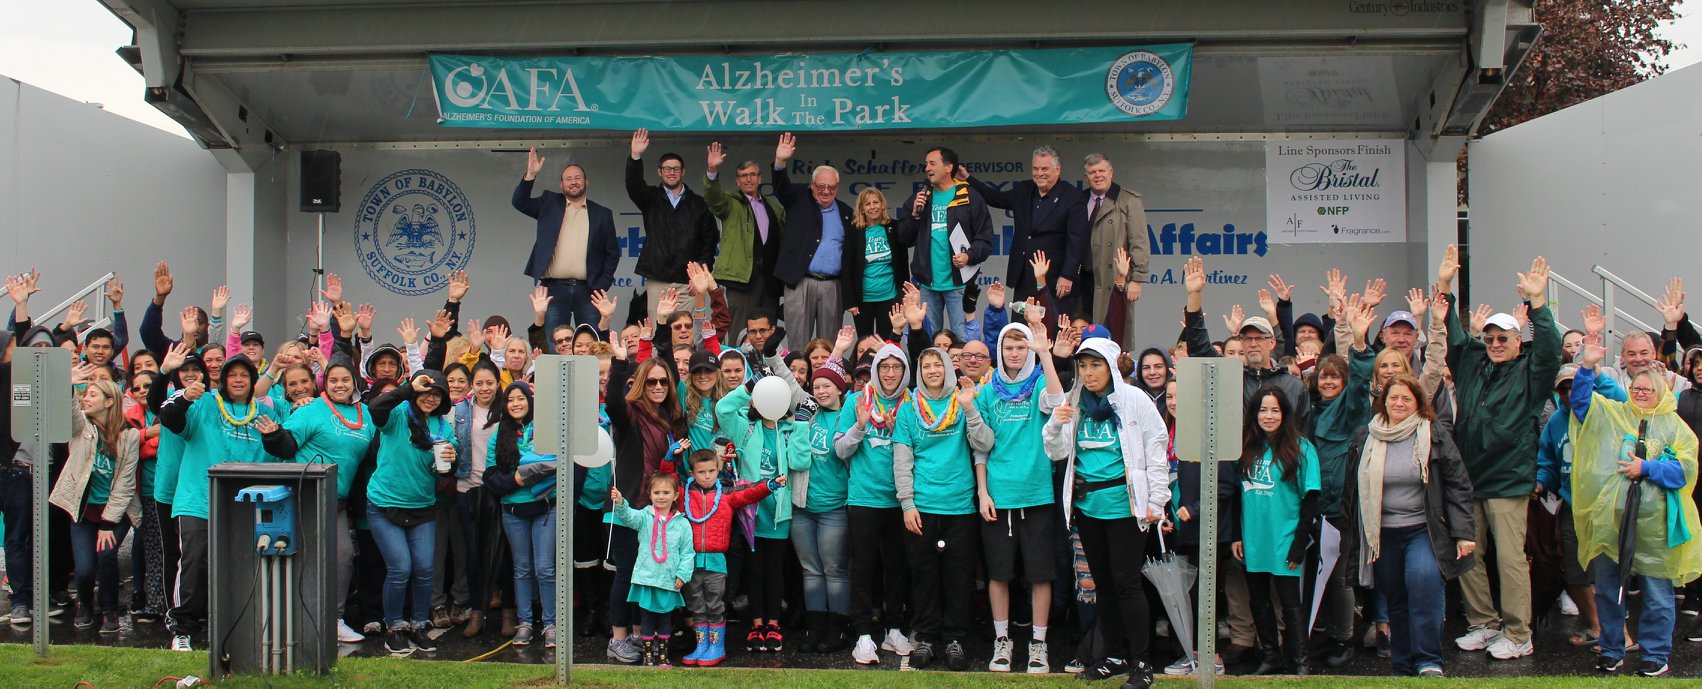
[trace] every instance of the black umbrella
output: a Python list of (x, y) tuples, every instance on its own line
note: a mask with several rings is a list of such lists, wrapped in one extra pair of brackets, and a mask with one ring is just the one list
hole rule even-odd
[[(1623, 606), (1626, 587), (1632, 575), (1637, 538), (1637, 524), (1640, 507), (1642, 477), (1631, 479), (1627, 489), (1618, 537), (1618, 561), (1620, 565), (1619, 580), (1619, 603)], [(1645, 439), (1648, 428), (1648, 420), (1640, 421), (1634, 455), (1639, 458), (1645, 458), (1647, 454), (1647, 446)]]

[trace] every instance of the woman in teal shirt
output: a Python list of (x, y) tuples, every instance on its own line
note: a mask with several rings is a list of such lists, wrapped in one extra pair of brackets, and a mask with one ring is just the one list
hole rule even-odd
[(526, 646), (532, 641), (534, 624), (533, 601), (541, 598), (543, 618), (542, 636), (547, 649), (556, 646), (555, 555), (555, 493), (553, 487), (540, 495), (522, 481), (518, 471), (524, 458), (533, 455), (533, 391), (528, 383), (517, 381), (508, 386), (503, 395), (503, 416), (489, 442), (487, 456), (492, 458), (491, 469), (485, 473), (484, 488), (500, 498), (502, 525), (510, 550), (513, 567), (513, 584), (519, 622), (513, 642), (517, 646)]
[[(1232, 544), (1232, 552), (1245, 564), (1247, 588), (1263, 657), (1255, 674), (1308, 673), (1306, 653), (1307, 632), (1301, 594), (1301, 569), (1318, 514), (1320, 470), (1316, 449), (1298, 431), (1288, 398), (1275, 386), (1260, 387), (1249, 401), (1244, 424), (1244, 449), (1238, 465), (1242, 538)], [(1279, 651), (1277, 625), (1269, 592), (1274, 583), (1283, 609), (1285, 634)]]
[[(387, 631), (385, 648), (393, 654), (407, 654), (415, 651), (436, 652), (435, 643), (424, 633), (429, 627), (435, 541), (434, 507), (436, 475), (434, 445), (441, 442), (451, 468), (454, 462), (451, 425), (444, 417), (450, 409), (447, 382), (441, 372), (426, 371), (414, 376), (408, 385), (399, 386), (375, 398), (371, 405), (372, 421), (380, 430), (376, 465), (367, 487), (367, 521), (385, 562), (387, 571), (381, 599)], [(412, 625), (401, 620), (411, 582)]]
[(338, 603), (338, 641), (344, 643), (358, 643), (365, 638), (349, 627), (343, 619), (344, 605), (354, 573), (354, 548), (346, 506), (350, 489), (377, 431), (367, 407), (359, 401), (355, 393), (356, 368), (346, 355), (339, 354), (325, 367), (325, 391), (316, 401), (299, 407), (281, 426), (269, 420), (257, 423), (266, 452), (280, 459), (305, 463), (334, 464), (337, 468), (338, 505), (335, 528), (337, 563), (336, 595)]
[(848, 413), (843, 403), (848, 376), (836, 356), (814, 371), (809, 383), (818, 408), (805, 433), (797, 434), (786, 450), (793, 509), (790, 534), (803, 572), (804, 601), (809, 625), (801, 647), (804, 651), (835, 652), (842, 650), (849, 639), (850, 583), (848, 572), (848, 539), (847, 502), (849, 471), (847, 461), (836, 453), (832, 444), (843, 414)]
[(884, 340), (896, 340), (886, 316), (901, 295), (899, 285), (909, 280), (908, 250), (893, 240), (892, 223), (887, 201), (882, 192), (870, 186), (857, 194), (855, 227), (845, 236), (845, 276), (862, 275), (861, 279), (849, 277), (840, 281), (841, 301), (851, 313), (858, 337), (879, 336)]
[[(746, 637), (747, 651), (781, 651), (784, 647), (784, 636), (780, 627), (785, 546), (790, 534), (793, 504), (791, 491), (783, 486), (759, 502), (753, 530), (754, 547), (743, 572), (749, 603), (747, 612), (753, 624)], [(795, 437), (807, 434), (806, 424), (793, 419), (790, 410), (778, 421), (769, 421), (760, 416), (753, 405), (751, 392), (759, 378), (729, 390), (715, 405), (718, 426), (722, 435), (731, 441), (737, 452), (736, 474), (739, 479), (752, 482), (766, 481), (779, 476), (786, 470), (785, 450)]]

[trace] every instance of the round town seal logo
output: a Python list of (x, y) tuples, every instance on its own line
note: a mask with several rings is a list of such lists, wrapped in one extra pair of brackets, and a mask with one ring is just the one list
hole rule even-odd
[(1168, 62), (1153, 52), (1141, 50), (1127, 53), (1112, 63), (1107, 72), (1105, 86), (1108, 99), (1121, 111), (1129, 115), (1139, 117), (1157, 112), (1165, 107), (1171, 99), (1175, 85), (1174, 75)]
[(464, 269), (470, 260), (475, 238), (475, 222), (471, 205), (464, 193), (445, 175), (425, 169), (408, 169), (391, 174), (372, 186), (361, 200), (355, 223), (354, 236), (358, 259), (371, 279), (398, 294), (412, 296), (428, 294), (443, 288), (452, 272)]

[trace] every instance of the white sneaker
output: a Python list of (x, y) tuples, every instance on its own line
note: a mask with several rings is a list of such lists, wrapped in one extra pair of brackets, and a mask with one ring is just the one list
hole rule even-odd
[(359, 643), (365, 641), (365, 636), (355, 631), (346, 624), (347, 623), (339, 619), (337, 631), (337, 640), (341, 643)]
[(992, 672), (1011, 672), (1011, 661), (1015, 646), (1009, 637), (999, 637), (994, 640), (993, 655), (987, 669)]
[(1467, 634), (1456, 639), (1455, 643), (1460, 650), (1467, 651), (1481, 651), (1488, 647), (1498, 639), (1503, 638), (1500, 630), (1484, 626), (1475, 626), (1468, 629)]
[(861, 635), (858, 640), (853, 651), (853, 659), (857, 664), (866, 665), (873, 665), (879, 662), (877, 647), (869, 635)]
[(1163, 670), (1163, 674), (1170, 676), (1181, 676), (1192, 675), (1196, 673), (1195, 665), (1192, 658), (1188, 657), (1183, 657), (1167, 666)]
[(1495, 642), (1488, 646), (1488, 652), (1491, 657), (1500, 660), (1509, 660), (1532, 655), (1534, 651), (1534, 644), (1530, 640), (1521, 644), (1513, 642), (1505, 636), (1501, 636)]
[(1026, 672), (1030, 674), (1050, 674), (1049, 656), (1046, 642), (1030, 640), (1028, 647), (1028, 660)]
[(1575, 616), (1579, 614), (1578, 606), (1568, 593), (1562, 592), (1559, 602), (1559, 607), (1561, 614), (1567, 616)]
[(176, 635), (173, 639), (170, 649), (175, 652), (192, 652), (193, 650), (190, 637), (186, 635)]
[(891, 629), (884, 638), (880, 645), (880, 649), (902, 656), (909, 656), (914, 650), (914, 644), (897, 629)]

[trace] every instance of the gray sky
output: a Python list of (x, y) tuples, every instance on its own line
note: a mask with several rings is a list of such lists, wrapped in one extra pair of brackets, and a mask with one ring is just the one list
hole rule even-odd
[[(181, 135), (183, 130), (163, 114), (142, 102), (143, 82), (141, 76), (117, 57), (113, 50), (130, 42), (130, 29), (95, 0), (54, 0), (50, 2), (22, 0), (0, 0), (0, 74), (74, 99), (102, 104), (107, 110)], [(1681, 18), (1664, 28), (1665, 37), (1688, 46), (1670, 55), (1667, 62), (1671, 70), (1702, 62), (1702, 0), (1688, 0), (1680, 5)]]

